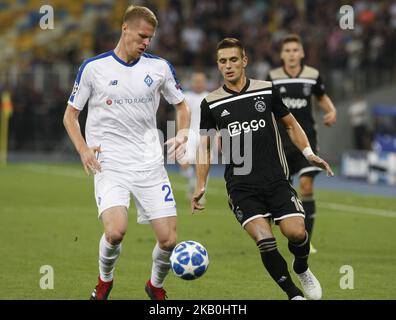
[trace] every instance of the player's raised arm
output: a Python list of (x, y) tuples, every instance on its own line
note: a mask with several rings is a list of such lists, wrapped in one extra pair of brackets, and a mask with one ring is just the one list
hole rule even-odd
[(318, 99), (319, 106), (324, 110), (325, 114), (323, 118), (324, 124), (329, 127), (333, 126), (336, 122), (336, 113), (337, 115), (336, 109), (333, 103), (328, 95), (324, 94), (319, 98)]
[(280, 119), (284, 125), (291, 140), (296, 146), (304, 155), (308, 161), (312, 163), (312, 164), (325, 170), (328, 176), (334, 176), (334, 174), (328, 163), (313, 153), (307, 137), (305, 133), (297, 121), (292, 114), (288, 114)]
[(80, 126), (78, 120), (80, 111), (68, 104), (64, 115), (63, 122), (68, 134), (81, 158), (82, 163), (87, 174), (91, 171), (94, 175), (97, 171), (101, 171), (101, 167), (95, 156), (95, 152), (100, 152), (100, 148), (97, 146), (93, 147), (89, 147), (85, 141), (82, 135)]
[(177, 132), (175, 137), (167, 140), (165, 143), (168, 147), (168, 157), (172, 159), (176, 158), (176, 160), (180, 160), (184, 155), (186, 151), (186, 143), (188, 139), (189, 128), (190, 124), (190, 111), (185, 99), (179, 103), (175, 105), (177, 114), (176, 116), (177, 122)]
[(197, 182), (196, 189), (192, 197), (191, 201), (191, 205), (192, 213), (196, 210), (203, 210), (204, 206), (198, 202), (203, 196), (205, 192), (207, 179), (209, 173), (210, 165), (210, 152), (211, 148), (210, 143), (210, 136), (205, 135), (201, 135), (199, 145), (197, 150), (196, 165), (196, 170)]

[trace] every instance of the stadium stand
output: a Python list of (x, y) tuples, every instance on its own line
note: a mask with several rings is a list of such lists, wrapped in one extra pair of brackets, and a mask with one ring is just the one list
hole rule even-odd
[[(213, 52), (217, 41), (226, 36), (232, 36), (242, 38), (250, 56), (249, 74), (253, 77), (264, 79), (272, 66), (279, 65), (279, 41), (286, 33), (293, 32), (302, 35), (306, 52), (306, 63), (317, 67), (324, 76), (328, 92), (336, 102), (347, 99), (359, 93), (365, 93), (395, 81), (396, 23), (396, 0), (375, 1), (359, 0), (348, 2), (353, 6), (355, 14), (354, 30), (343, 30), (339, 27), (340, 9), (344, 1), (306, 0), (259, 1), (253, 0), (157, 0), (152, 1), (134, 1), (134, 3), (148, 6), (158, 15), (159, 28), (150, 48), (153, 53), (169, 60), (176, 68), (179, 78), (186, 79), (192, 69), (199, 68), (207, 71), (212, 88), (217, 85), (218, 77), (214, 64)], [(27, 149), (50, 151), (60, 147), (59, 142), (65, 134), (60, 124), (63, 111), (78, 67), (85, 58), (113, 49), (119, 33), (123, 13), (130, 1), (93, 0), (79, 1), (4, 0), (0, 3), (0, 67), (3, 71), (0, 75), (0, 90), (7, 87), (11, 90), (15, 111), (10, 124), (10, 150), (23, 150)], [(54, 29), (43, 30), (38, 26), (43, 14), (39, 12), (41, 6), (49, 3), (54, 9)], [(159, 126), (172, 116), (172, 108), (166, 106), (159, 114)]]

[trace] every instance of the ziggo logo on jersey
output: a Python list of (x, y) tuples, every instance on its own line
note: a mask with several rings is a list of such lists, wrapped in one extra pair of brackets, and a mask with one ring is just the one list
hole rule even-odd
[(241, 123), (237, 121), (233, 122), (228, 125), (228, 131), (231, 137), (233, 136), (240, 135), (242, 132), (247, 133), (251, 131), (256, 131), (260, 128), (264, 128), (266, 124), (265, 120), (263, 119), (259, 119), (261, 120), (253, 120), (249, 122), (247, 121)]

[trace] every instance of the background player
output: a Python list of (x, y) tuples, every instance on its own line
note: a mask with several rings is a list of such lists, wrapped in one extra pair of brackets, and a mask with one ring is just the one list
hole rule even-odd
[(207, 76), (202, 72), (194, 72), (191, 77), (191, 89), (185, 92), (185, 98), (191, 112), (190, 131), (185, 155), (180, 161), (181, 175), (186, 179), (188, 188), (187, 189), (187, 193), (188, 199), (190, 199), (195, 189), (196, 183), (195, 175), (193, 167), (190, 165), (195, 163), (197, 147), (199, 143), (200, 109), (200, 105), (202, 101), (208, 94), (207, 87)]
[[(156, 125), (156, 116), (161, 92), (167, 101), (176, 106), (179, 131), (175, 137), (166, 142), (170, 156), (180, 158), (184, 155), (186, 137), (181, 129), (188, 130), (190, 117), (188, 108), (172, 67), (166, 60), (144, 53), (155, 33), (157, 22), (155, 15), (148, 8), (137, 6), (131, 6), (126, 10), (123, 21), (121, 37), (115, 49), (85, 61), (80, 68), (64, 117), (64, 124), (87, 172), (92, 171), (95, 175), (95, 196), (99, 214), (104, 226), (104, 233), (99, 244), (99, 281), (90, 299), (98, 300), (107, 299), (113, 284), (113, 275), (114, 267), (121, 250), (121, 242), (127, 230), (130, 193), (133, 194), (137, 209), (138, 223), (150, 223), (157, 241), (152, 254), (153, 261), (151, 276), (146, 285), (145, 290), (151, 299), (165, 300), (164, 280), (170, 268), (169, 258), (172, 250), (176, 243), (176, 206), (167, 173), (163, 165), (163, 156)], [(78, 117), (88, 99), (89, 110), (86, 127), (86, 142), (81, 134)]]
[[(312, 299), (321, 299), (322, 291), (320, 284), (308, 267), (309, 239), (304, 224), (304, 211), (296, 193), (289, 183), (287, 175), (287, 166), (275, 118), (279, 119), (284, 124), (291, 139), (311, 163), (326, 170), (329, 175), (334, 175), (327, 163), (313, 153), (306, 135), (273, 88), (271, 82), (247, 79), (245, 73), (248, 60), (243, 46), (239, 40), (227, 37), (218, 44), (217, 57), (217, 65), (224, 79), (224, 85), (207, 96), (201, 105), (201, 130), (221, 130), (222, 150), (226, 148), (224, 141), (230, 141), (231, 155), (244, 149), (244, 164), (237, 164), (232, 155), (224, 174), (230, 207), (238, 220), (259, 248), (263, 264), (271, 276), (287, 295), (289, 299), (304, 299), (302, 292), (293, 282), (289, 273), (287, 263), (279, 253), (269, 219), (272, 218), (279, 226), (282, 233), (289, 240), (288, 247), (295, 258), (293, 267), (308, 297)], [(203, 135), (200, 142), (197, 164), (197, 188), (191, 200), (192, 211), (205, 208), (198, 202), (206, 190), (206, 181), (210, 166), (210, 137)], [(250, 162), (252, 168), (243, 174), (236, 172)]]
[[(320, 107), (324, 110), (325, 114), (323, 120), (325, 125), (329, 127), (333, 126), (336, 121), (336, 110), (331, 100), (326, 94), (319, 72), (314, 68), (303, 64), (304, 52), (301, 39), (298, 35), (292, 34), (283, 39), (280, 57), (283, 62), (283, 66), (270, 71), (268, 80), (273, 82), (274, 87), (277, 89), (285, 104), (304, 130), (315, 153), (318, 153), (317, 142), (317, 135), (315, 121), (313, 117), (312, 96), (316, 96)], [(306, 160), (298, 149), (293, 143), (283, 128), (280, 128), (281, 135), (291, 176), (295, 175), (299, 176), (300, 188), (300, 194), (306, 216), (305, 221), (306, 228), (311, 241), (316, 209), (314, 197), (314, 176), (319, 173), (321, 169), (314, 166)], [(315, 253), (316, 249), (311, 245), (311, 252)]]

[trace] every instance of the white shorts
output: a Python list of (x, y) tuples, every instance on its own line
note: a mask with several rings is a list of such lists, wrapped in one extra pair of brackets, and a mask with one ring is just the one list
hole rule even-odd
[(108, 170), (104, 170), (94, 176), (95, 197), (98, 209), (99, 218), (106, 209), (117, 206), (123, 206), (129, 209), (130, 203), (130, 193), (133, 195), (137, 211), (137, 222), (141, 224), (146, 224), (155, 219), (172, 216), (176, 216), (176, 205), (168, 176), (165, 168), (162, 166), (155, 169), (146, 171), (129, 171), (124, 173), (119, 171)]

